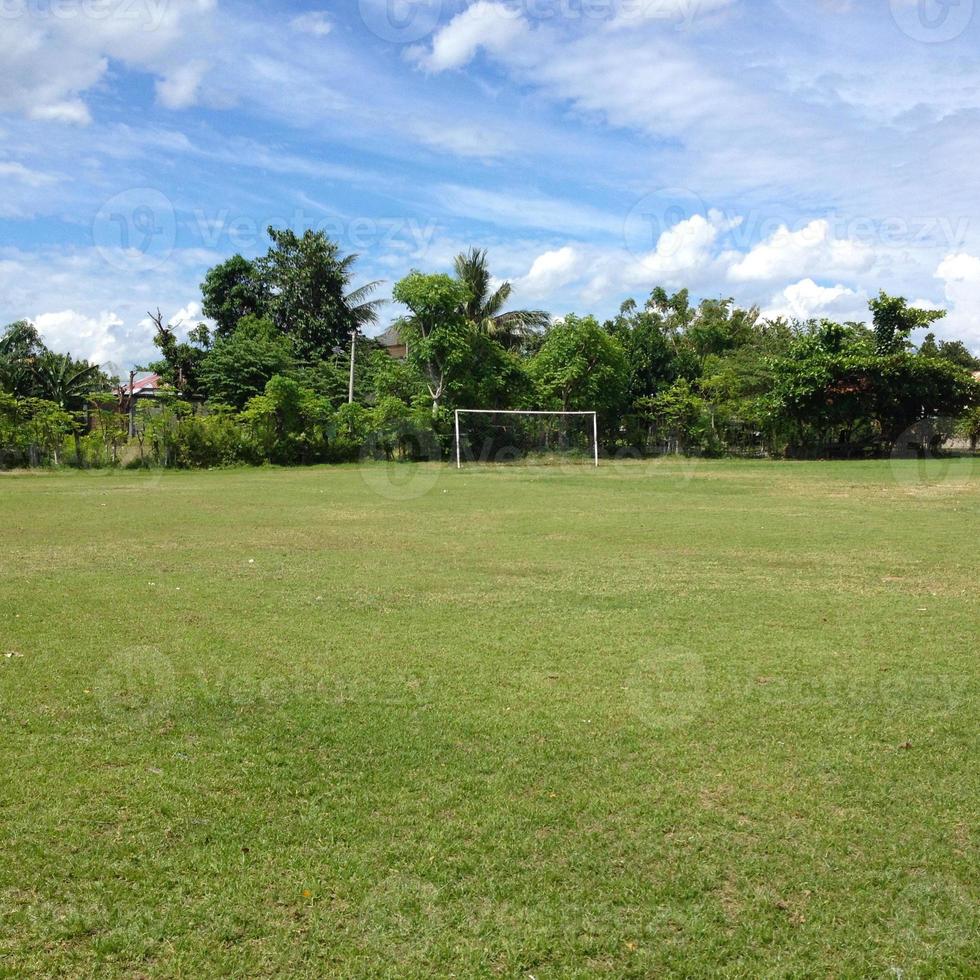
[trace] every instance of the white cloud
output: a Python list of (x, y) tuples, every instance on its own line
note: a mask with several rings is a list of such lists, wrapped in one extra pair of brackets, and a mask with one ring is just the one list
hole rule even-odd
[(434, 35), (430, 52), (421, 47), (410, 48), (410, 56), (429, 71), (439, 72), (464, 67), (481, 48), (492, 53), (503, 53), (528, 32), (528, 26), (517, 8), (489, 0), (477, 0)]
[(70, 309), (57, 312), (43, 313), (34, 318), (34, 322), (44, 342), (53, 350), (72, 353), (75, 357), (101, 364), (109, 364), (118, 355), (125, 338), (124, 322), (115, 313), (104, 311), (94, 316), (86, 316), (74, 310)]
[(445, 184), (437, 188), (436, 198), (440, 206), (454, 215), (504, 226), (545, 229), (569, 235), (600, 232), (618, 236), (622, 234), (622, 219), (587, 205), (522, 190), (492, 190), (455, 184)]
[(158, 100), (164, 107), (176, 110), (187, 108), (197, 103), (200, 86), (207, 69), (207, 64), (202, 61), (194, 61), (177, 67), (156, 83), (156, 92)]
[(644, 21), (667, 20), (680, 20), (689, 24), (699, 18), (731, 6), (736, 0), (638, 0), (638, 2), (619, 4), (614, 23), (626, 26)]
[(146, 319), (147, 311), (161, 308), (173, 320), (183, 319), (182, 333), (194, 327), (200, 319), (199, 285), (207, 268), (224, 256), (197, 249), (176, 250), (164, 266), (142, 268), (137, 276), (122, 270), (94, 248), (81, 250), (41, 249), (29, 251), (0, 247), (0, 324), (23, 318), (36, 322), (49, 345), (55, 350), (102, 363), (109, 362), (124, 370), (133, 364), (155, 359), (159, 353), (153, 344), (153, 330)]
[[(154, 328), (150, 320), (145, 317), (128, 325), (116, 311), (103, 311), (88, 315), (73, 309), (41, 313), (31, 318), (47, 346), (56, 352), (69, 353), (74, 357), (99, 364), (110, 374), (122, 374), (135, 362), (152, 360), (159, 356), (159, 351), (153, 345)], [(201, 320), (199, 303), (192, 301), (165, 319), (168, 324), (179, 324), (178, 334), (184, 336)]]
[(194, 327), (203, 319), (201, 303), (195, 301), (191, 301), (174, 313), (170, 318), (170, 324), (180, 324), (180, 328), (185, 332)]
[(0, 161), (0, 179), (16, 180), (33, 188), (37, 188), (54, 182), (56, 178), (51, 175), (30, 169), (17, 162), (6, 162)]
[(295, 32), (311, 35), (315, 37), (325, 37), (331, 32), (332, 26), (327, 13), (323, 11), (311, 11), (293, 18), (290, 22), (290, 26)]
[(829, 221), (819, 219), (794, 232), (784, 225), (729, 268), (729, 278), (737, 282), (757, 281), (768, 282), (811, 274), (833, 277), (865, 271), (871, 267), (875, 258), (874, 251), (867, 245), (852, 240), (834, 238)]
[(448, 151), (458, 156), (482, 160), (491, 160), (501, 157), (513, 149), (512, 140), (504, 130), (437, 119), (439, 120), (419, 120), (410, 127), (414, 136), (427, 145), (439, 150)]
[(571, 246), (564, 246), (560, 248), (544, 252), (535, 259), (526, 275), (515, 281), (514, 286), (524, 294), (535, 297), (546, 296), (553, 290), (561, 287), (574, 280), (581, 274), (584, 256)]
[(951, 283), (959, 283), (980, 282), (980, 258), (966, 253), (959, 253), (946, 256), (936, 270), (936, 276), (946, 281), (947, 285)]
[(7, 0), (3, 13), (4, 57), (0, 63), (0, 112), (17, 113), (41, 121), (87, 125), (92, 118), (83, 96), (106, 79), (112, 60), (137, 70), (147, 71), (163, 78), (163, 96), (176, 104), (187, 104), (192, 87), (185, 64), (196, 59), (187, 55), (188, 46), (207, 47), (208, 30), (215, 0), (188, 0), (184, 3), (70, 4), (36, 4), (21, 0)]
[(91, 121), (91, 115), (87, 106), (78, 98), (44, 103), (27, 107), (28, 116), (32, 119), (44, 122), (55, 122), (78, 125), (88, 125)]
[(980, 257), (967, 253), (954, 253), (945, 257), (939, 265), (934, 275), (944, 283), (944, 292), (949, 308), (948, 318), (940, 324), (947, 335), (958, 337), (966, 342), (976, 351), (980, 350)]
[(764, 310), (763, 315), (770, 318), (784, 317), (790, 319), (806, 320), (824, 318), (863, 319), (867, 311), (866, 299), (853, 290), (841, 284), (830, 287), (821, 286), (809, 277), (782, 289)]
[(640, 257), (633, 273), (633, 277), (659, 279), (670, 282), (679, 274), (689, 280), (713, 257), (714, 247), (720, 235), (740, 223), (740, 218), (729, 219), (719, 211), (711, 209), (706, 216), (695, 214), (661, 233), (654, 250)]

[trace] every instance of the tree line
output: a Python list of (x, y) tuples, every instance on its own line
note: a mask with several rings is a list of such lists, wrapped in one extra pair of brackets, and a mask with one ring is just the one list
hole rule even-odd
[[(209, 270), (201, 287), (205, 322), (182, 335), (181, 327), (152, 314), (159, 359), (142, 366), (159, 374), (166, 385), (155, 398), (129, 406), (125, 387), (97, 366), (47, 349), (32, 324), (20, 320), (0, 335), (0, 465), (212, 466), (240, 462), (290, 464), (353, 460), (364, 456), (428, 458), (451, 451), (453, 408), (591, 410), (599, 413), (601, 450), (609, 454), (685, 453), (863, 457), (889, 453), (901, 437), (931, 419), (925, 438), (934, 450), (955, 433), (976, 445), (980, 432), (980, 362), (960, 340), (938, 340), (930, 331), (916, 347), (911, 336), (944, 317), (941, 311), (917, 309), (883, 292), (870, 303), (868, 322), (798, 321), (766, 318), (725, 298), (694, 301), (687, 290), (670, 293), (656, 286), (641, 304), (628, 298), (610, 320), (577, 314), (554, 319), (544, 310), (510, 310), (511, 285), (492, 278), (485, 250), (473, 249), (456, 257), (453, 275), (414, 270), (394, 285), (391, 296), (405, 312), (392, 325), (406, 356), (396, 360), (364, 333), (381, 315), (380, 282), (353, 286), (355, 260), (321, 232), (271, 229), (268, 253), (252, 260), (238, 254)], [(348, 389), (351, 346), (357, 358), (352, 400)]]

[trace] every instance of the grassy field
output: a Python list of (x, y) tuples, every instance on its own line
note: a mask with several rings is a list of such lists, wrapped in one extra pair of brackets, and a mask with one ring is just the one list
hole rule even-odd
[(978, 633), (980, 475), (940, 464), (675, 462), (586, 469), (327, 468), (162, 474), (0, 476), (0, 975), (101, 976), (245, 975), (590, 977), (595, 976), (975, 976), (980, 955), (980, 780)]

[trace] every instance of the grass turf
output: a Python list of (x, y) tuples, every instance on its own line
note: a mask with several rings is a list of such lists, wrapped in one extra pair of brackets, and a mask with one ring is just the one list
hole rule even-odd
[(980, 476), (931, 463), (671, 463), (565, 469), (331, 468), (194, 473), (0, 477), (0, 974), (456, 976), (975, 975), (980, 947), (977, 607)]

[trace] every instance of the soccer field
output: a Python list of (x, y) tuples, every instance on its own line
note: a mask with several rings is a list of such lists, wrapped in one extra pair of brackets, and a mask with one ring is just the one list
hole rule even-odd
[(347, 467), (150, 474), (10, 476), (0, 478), (0, 975), (145, 976), (251, 975), (580, 977), (681, 975), (974, 976), (980, 954), (980, 777), (978, 636), (980, 464), (700, 462), (675, 461), (564, 468)]

